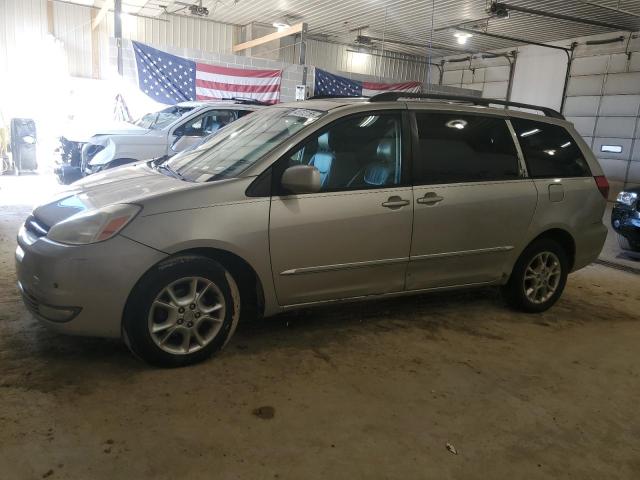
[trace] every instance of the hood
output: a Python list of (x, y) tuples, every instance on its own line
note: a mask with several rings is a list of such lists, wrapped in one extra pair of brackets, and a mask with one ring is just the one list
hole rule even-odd
[(80, 143), (86, 143), (91, 138), (97, 135), (111, 135), (116, 134), (120, 135), (145, 134), (151, 131), (126, 122), (113, 122), (97, 125), (93, 125), (89, 122), (81, 122), (77, 121), (69, 124), (63, 130), (62, 136), (70, 141)]
[(46, 203), (35, 208), (33, 214), (47, 226), (51, 226), (77, 213), (88, 210), (100, 208), (107, 205), (119, 203), (139, 203), (159, 195), (198, 187), (199, 184), (183, 181), (164, 175), (143, 163), (109, 170), (90, 176), (73, 184), (67, 189)]

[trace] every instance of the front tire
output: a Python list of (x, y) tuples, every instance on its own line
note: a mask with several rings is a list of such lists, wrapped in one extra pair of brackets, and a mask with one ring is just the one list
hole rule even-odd
[(236, 282), (228, 271), (219, 263), (209, 258), (195, 255), (181, 255), (163, 261), (147, 272), (134, 288), (127, 303), (123, 321), (123, 334), (127, 344), (134, 354), (153, 365), (164, 367), (180, 367), (200, 362), (222, 349), (234, 332), (240, 315), (240, 299)]
[(541, 238), (533, 242), (526, 248), (517, 261), (508, 282), (502, 289), (503, 296), (509, 305), (516, 309), (531, 313), (539, 313), (545, 311), (554, 305), (563, 292), (568, 275), (569, 265), (568, 257), (566, 252), (559, 243), (549, 238)]

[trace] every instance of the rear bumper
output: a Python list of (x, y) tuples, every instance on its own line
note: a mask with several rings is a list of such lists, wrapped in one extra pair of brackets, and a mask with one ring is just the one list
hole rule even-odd
[[(56, 331), (67, 334), (106, 337), (119, 337), (121, 333), (121, 321), (124, 308), (130, 291), (146, 270), (167, 255), (123, 237), (119, 236), (98, 244), (79, 246), (71, 246), (55, 243), (45, 237), (35, 238), (21, 228), (16, 251), (16, 268), (18, 284), (22, 292), (25, 305), (42, 323)], [(62, 318), (65, 310), (70, 310), (69, 318)]]
[(601, 221), (580, 231), (575, 237), (576, 248), (574, 265), (572, 271), (578, 270), (590, 264), (598, 258), (606, 240), (607, 232), (607, 228)]

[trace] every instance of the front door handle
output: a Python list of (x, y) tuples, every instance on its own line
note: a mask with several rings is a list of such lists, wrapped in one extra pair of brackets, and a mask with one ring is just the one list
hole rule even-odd
[(382, 203), (382, 206), (386, 208), (394, 209), (401, 208), (401, 207), (409, 205), (410, 203), (409, 201), (401, 198), (402, 197), (396, 196), (391, 196), (387, 201)]
[(428, 192), (430, 193), (426, 193), (423, 197), (417, 199), (417, 203), (421, 204), (430, 205), (435, 205), (445, 199), (433, 192)]

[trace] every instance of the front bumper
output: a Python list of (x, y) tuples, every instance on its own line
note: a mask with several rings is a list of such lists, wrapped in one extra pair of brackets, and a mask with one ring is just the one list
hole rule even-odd
[[(107, 241), (91, 245), (77, 246), (62, 245), (43, 237), (37, 238), (23, 228), (19, 232), (16, 254), (16, 272), (25, 305), (41, 322), (56, 331), (67, 334), (106, 337), (120, 337), (122, 314), (129, 295), (137, 280), (152, 266), (167, 255), (119, 235)], [(68, 320), (51, 320), (52, 313), (66, 310), (73, 309), (73, 313)]]

